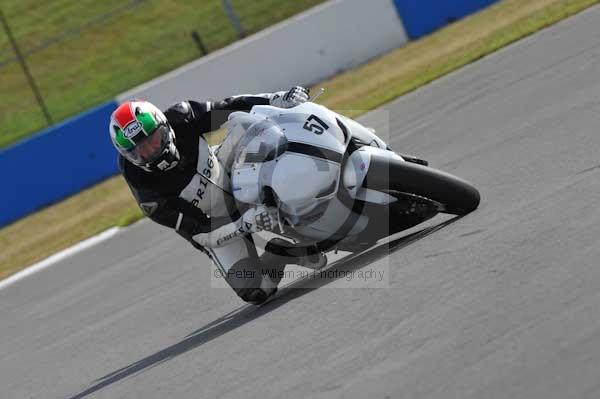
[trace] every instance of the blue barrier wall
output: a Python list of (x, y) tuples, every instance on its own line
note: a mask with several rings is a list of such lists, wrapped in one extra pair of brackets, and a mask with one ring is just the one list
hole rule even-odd
[(499, 0), (393, 0), (410, 39), (415, 39), (428, 34), (445, 25), (486, 7)]
[(2, 184), (0, 216), (0, 227), (18, 219), (42, 207), (76, 193), (118, 172), (116, 152), (112, 145), (107, 128), (110, 115), (118, 104), (111, 101), (43, 131), (32, 137), (11, 147), (0, 150), (0, 173)]

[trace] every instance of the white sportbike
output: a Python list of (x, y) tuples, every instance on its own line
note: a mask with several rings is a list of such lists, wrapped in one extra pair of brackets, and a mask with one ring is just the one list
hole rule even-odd
[(337, 249), (353, 252), (359, 251), (385, 237), (423, 222), (439, 213), (463, 215), (476, 209), (481, 201), (478, 190), (462, 179), (427, 166), (427, 162), (417, 158), (395, 153), (371, 130), (355, 121), (310, 101), (289, 109), (283, 109), (265, 105), (254, 106), (250, 112), (236, 112), (231, 114), (226, 124), (229, 159), (226, 163), (231, 179), (235, 201), (242, 207), (265, 205), (279, 209), (279, 225), (275, 233), (292, 239), (299, 244), (316, 247), (323, 251)]

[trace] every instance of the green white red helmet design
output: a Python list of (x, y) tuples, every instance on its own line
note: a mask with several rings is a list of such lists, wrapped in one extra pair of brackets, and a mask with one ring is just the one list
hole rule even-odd
[(122, 104), (112, 113), (109, 128), (112, 141), (117, 150), (130, 162), (147, 171), (162, 170), (169, 170), (179, 163), (179, 154), (175, 145), (175, 135), (164, 114), (151, 103), (144, 101), (130, 101)]

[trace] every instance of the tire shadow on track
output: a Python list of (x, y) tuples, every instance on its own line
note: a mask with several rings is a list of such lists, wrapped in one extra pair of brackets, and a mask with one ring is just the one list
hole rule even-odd
[[(271, 301), (259, 307), (251, 305), (243, 305), (229, 313), (209, 323), (185, 337), (179, 342), (129, 365), (106, 375), (94, 381), (90, 387), (71, 397), (68, 399), (81, 399), (133, 375), (141, 373), (205, 344), (258, 318), (310, 292), (335, 281), (340, 278), (320, 277), (317, 272), (296, 280), (281, 289)], [(436, 225), (418, 231), (371, 248), (358, 254), (351, 254), (335, 262), (325, 269), (343, 271), (347, 272), (360, 269), (399, 250), (408, 246), (459, 220), (462, 216), (457, 216)]]

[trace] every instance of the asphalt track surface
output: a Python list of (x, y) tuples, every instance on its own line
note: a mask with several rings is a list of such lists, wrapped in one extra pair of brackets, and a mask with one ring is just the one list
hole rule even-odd
[[(330, 398), (600, 398), (600, 176), (600, 8), (596, 7), (516, 44), (385, 106), (391, 116), (392, 148), (424, 156), (436, 167), (471, 180), (481, 191), (483, 200), (478, 211), (457, 220), (437, 216), (419, 229), (397, 236), (388, 250), (380, 248), (335, 267), (340, 270), (389, 270), (389, 288), (331, 288), (343, 278), (302, 278), (262, 309), (243, 305), (229, 289), (210, 288), (209, 261), (172, 233), (143, 221), (114, 238), (0, 291), (0, 398)], [(385, 122), (370, 116), (370, 123), (383, 130)]]

